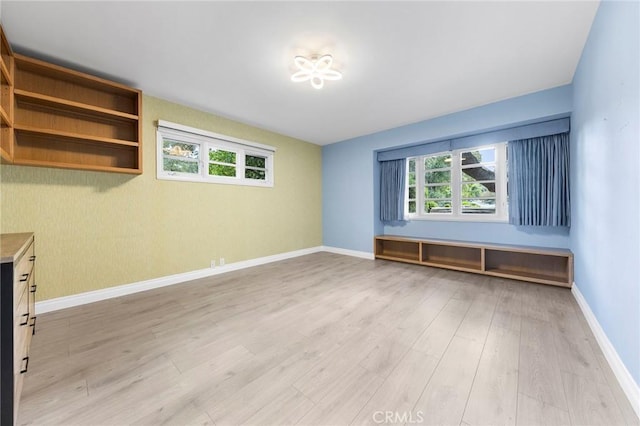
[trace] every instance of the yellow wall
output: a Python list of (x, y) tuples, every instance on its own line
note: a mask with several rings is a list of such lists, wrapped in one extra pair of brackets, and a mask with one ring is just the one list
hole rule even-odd
[[(4, 165), (0, 168), (1, 186), (1, 233), (34, 231), (36, 236), (38, 297), (43, 300), (209, 267), (211, 260), (223, 257), (229, 263), (321, 245), (321, 148), (314, 145), (148, 96), (143, 97), (143, 175), (137, 176), (107, 173)], [(156, 180), (156, 122), (158, 118), (277, 147), (274, 160), (275, 184), (272, 188)]]

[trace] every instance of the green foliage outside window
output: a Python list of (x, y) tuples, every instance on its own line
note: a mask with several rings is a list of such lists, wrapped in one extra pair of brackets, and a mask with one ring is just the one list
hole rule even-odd
[(209, 160), (218, 162), (223, 163), (232, 164), (236, 164), (236, 153), (228, 151), (220, 150), (215, 150), (211, 149), (209, 152)]
[(246, 169), (245, 172), (245, 178), (251, 179), (264, 180), (266, 179), (266, 172), (263, 170)]
[(263, 168), (263, 170), (266, 166), (266, 158), (257, 156), (247, 155), (246, 158), (246, 166), (259, 168)]
[[(236, 164), (236, 153), (234, 152), (216, 149), (209, 149), (209, 161), (216, 163), (209, 163), (209, 175), (217, 176), (236, 177), (236, 167), (233, 165)], [(225, 163), (227, 164), (215, 164), (217, 163)]]
[(234, 166), (230, 166), (215, 164), (209, 164), (209, 175), (218, 176), (223, 176), (236, 177), (236, 169)]
[(165, 171), (175, 172), (182, 173), (187, 173), (198, 174), (198, 163), (193, 161), (182, 161), (169, 158), (163, 158), (163, 166)]
[(245, 155), (245, 163), (247, 168), (245, 170), (245, 178), (251, 179), (262, 180), (266, 180), (266, 159), (265, 157), (250, 155)]

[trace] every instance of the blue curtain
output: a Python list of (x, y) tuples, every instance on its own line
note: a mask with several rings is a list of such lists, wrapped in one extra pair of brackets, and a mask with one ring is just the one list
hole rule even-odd
[(404, 220), (404, 201), (405, 189), (406, 159), (398, 159), (400, 160), (384, 161), (380, 163), (380, 217), (383, 222), (391, 222)]
[(570, 226), (569, 162), (569, 133), (563, 133), (554, 135), (512, 141), (508, 142), (509, 207), (509, 223), (524, 226)]

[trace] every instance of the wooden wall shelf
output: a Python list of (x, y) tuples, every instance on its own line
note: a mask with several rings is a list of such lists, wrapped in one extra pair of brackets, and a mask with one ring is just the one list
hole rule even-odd
[(376, 258), (450, 269), (524, 281), (567, 287), (571, 287), (573, 280), (573, 255), (569, 250), (516, 246), (489, 245), (442, 240), (428, 240), (387, 235), (375, 237), (374, 244)]
[(141, 91), (123, 85), (25, 56), (12, 53), (3, 32), (3, 50), (0, 68), (7, 69), (6, 73), (0, 70), (2, 77), (2, 99), (0, 111), (2, 138), (0, 153), (4, 162), (21, 165), (53, 167), (138, 174), (142, 173), (141, 120)]
[(12, 145), (13, 137), (13, 77), (14, 62), (13, 53), (1, 26), (0, 27), (0, 157), (4, 162), (13, 155)]

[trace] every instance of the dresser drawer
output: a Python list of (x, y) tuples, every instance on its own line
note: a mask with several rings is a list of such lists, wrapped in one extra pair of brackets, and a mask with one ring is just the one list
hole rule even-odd
[(20, 259), (15, 267), (19, 275), (26, 274), (30, 274), (33, 268), (35, 261), (34, 246), (33, 241), (26, 250)]
[[(31, 333), (25, 333), (26, 338), (20, 351), (18, 356), (15, 357), (14, 361), (14, 388), (16, 395), (20, 395), (23, 387), (24, 376), (27, 371), (29, 362), (29, 358), (28, 356), (31, 339)], [(14, 398), (14, 419), (18, 418), (17, 417), (19, 405), (19, 398)]]
[(31, 333), (23, 333), (23, 338), (21, 339), (20, 346), (14, 347), (14, 374), (17, 376), (24, 375), (28, 366), (28, 363), (26, 359), (28, 357), (28, 353), (31, 340)]
[(23, 289), (27, 287), (28, 283), (31, 279), (33, 274), (35, 260), (34, 249), (34, 245), (32, 242), (17, 264), (14, 268), (14, 307), (17, 307), (17, 303), (19, 302)]
[(23, 358), (24, 347), (27, 337), (31, 330), (30, 324), (29, 305), (29, 299), (26, 287), (24, 293), (20, 299), (19, 304), (15, 312), (14, 318), (13, 331), (14, 367), (14, 372), (19, 366), (19, 359)]

